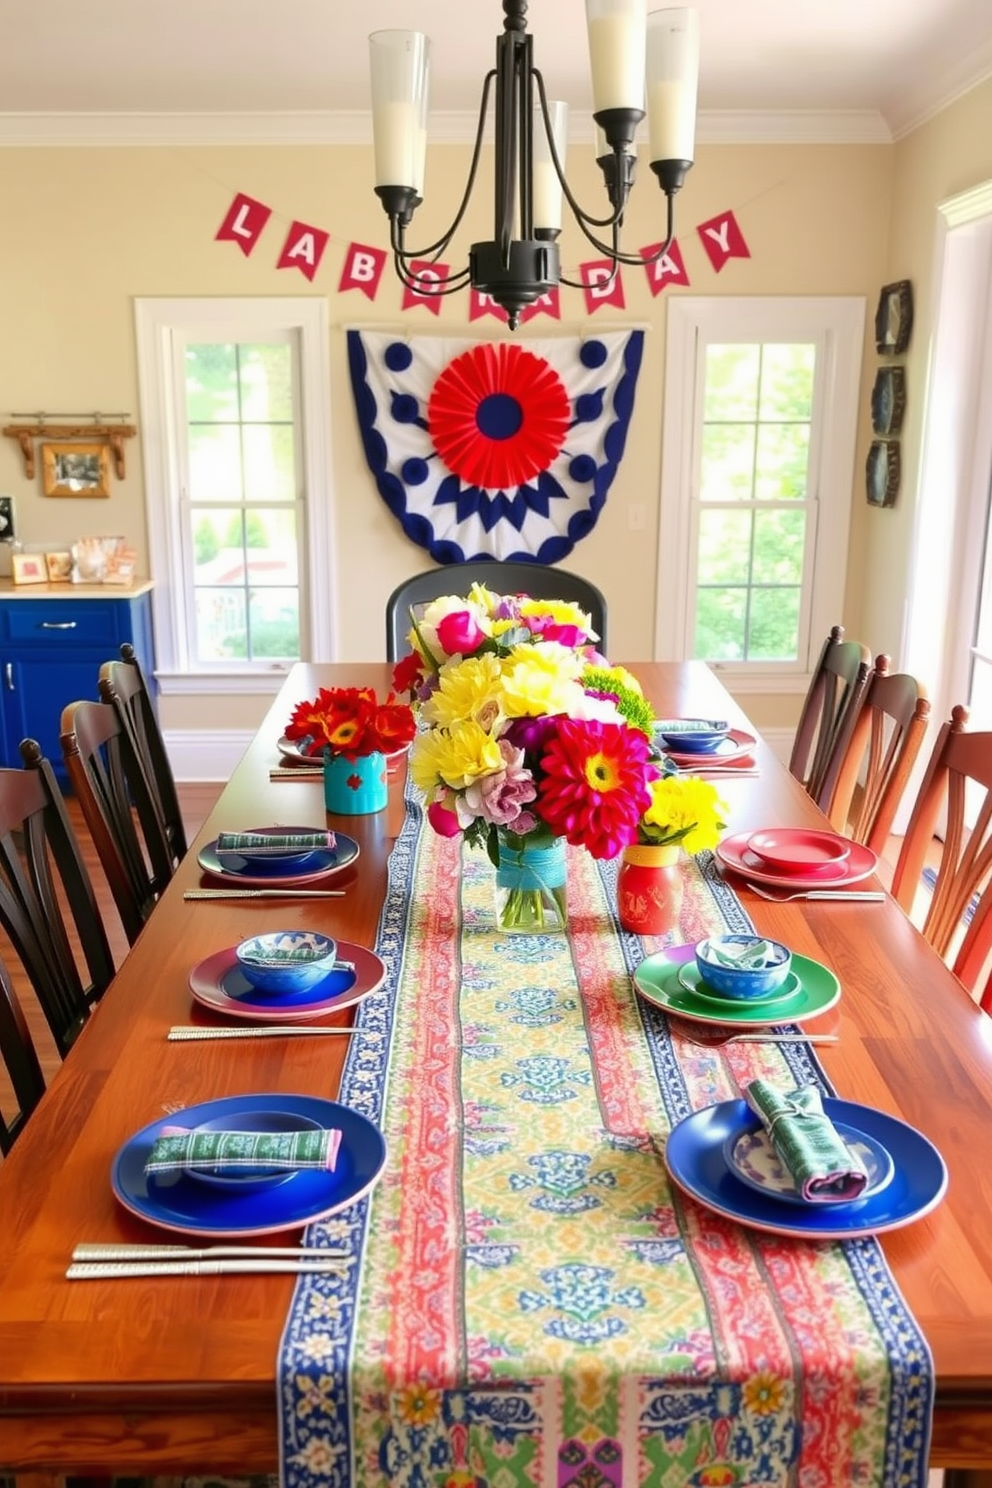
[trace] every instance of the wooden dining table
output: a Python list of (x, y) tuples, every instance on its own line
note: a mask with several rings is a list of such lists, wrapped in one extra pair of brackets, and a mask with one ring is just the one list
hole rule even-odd
[[(212, 1098), (266, 1092), (335, 1095), (345, 1039), (281, 1038), (176, 1044), (165, 1039), (171, 1025), (220, 1021), (192, 1003), (187, 977), (195, 963), (255, 932), (294, 923), (366, 946), (374, 945), (390, 850), (404, 819), (403, 776), (393, 779), (387, 809), (369, 816), (325, 817), (320, 778), (270, 779), (281, 759), (276, 746), (294, 704), (327, 685), (389, 685), (386, 664), (300, 664), (293, 669), (187, 856), (0, 1172), (0, 1468), (20, 1472), (139, 1473), (275, 1471), (277, 1463), (276, 1358), (294, 1284), (292, 1276), (263, 1275), (72, 1282), (65, 1278), (71, 1252), (80, 1241), (159, 1242), (170, 1238), (122, 1209), (108, 1179), (114, 1154), (135, 1131), (165, 1113)], [(992, 1465), (992, 1172), (986, 1158), (992, 1127), (992, 1025), (891, 898), (882, 903), (767, 902), (739, 881), (740, 900), (759, 931), (833, 968), (843, 987), (841, 1002), (809, 1030), (836, 1032), (840, 1041), (817, 1052), (837, 1094), (899, 1116), (925, 1134), (945, 1157), (950, 1177), (946, 1197), (926, 1218), (881, 1237), (892, 1272), (933, 1351), (936, 1388), (931, 1464), (967, 1468)], [(320, 827), (326, 823), (358, 839), (358, 862), (332, 881), (343, 897), (291, 901), (187, 901), (183, 893), (205, 885), (196, 851), (220, 831), (277, 823)], [(756, 775), (719, 778), (731, 830), (824, 825), (819, 811), (760, 738)], [(630, 663), (660, 715), (725, 716), (743, 730), (752, 727), (713, 673), (702, 663)]]

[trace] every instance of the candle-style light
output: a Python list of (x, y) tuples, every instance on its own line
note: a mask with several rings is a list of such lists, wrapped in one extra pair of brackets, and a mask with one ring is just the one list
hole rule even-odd
[[(684, 8), (646, 11), (646, 0), (586, 0), (597, 152), (609, 199), (609, 213), (596, 218), (579, 206), (565, 179), (567, 105), (547, 98), (543, 76), (533, 64), (533, 42), (526, 25), (527, 0), (503, 0), (504, 28), (496, 42), (496, 66), (484, 78), (477, 133), (465, 191), (452, 223), (436, 241), (412, 250), (405, 235), (424, 195), (430, 42), (423, 33), (390, 29), (371, 34), (370, 45), (376, 191), (388, 216), (394, 265), (402, 283), (422, 294), (449, 294), (470, 286), (494, 299), (507, 313), (510, 329), (516, 328), (521, 311), (558, 284), (584, 287), (561, 275), (558, 245), (563, 197), (588, 241), (614, 263), (642, 265), (646, 259), (620, 252), (620, 228), (635, 174), (635, 132), (648, 111), (650, 165), (667, 200), (666, 240), (648, 262), (666, 253), (674, 235), (674, 198), (693, 162), (699, 46), (697, 11)], [(420, 278), (410, 268), (414, 260), (439, 259), (461, 222), (474, 188), (491, 90), (495, 101), (495, 196), (493, 238), (471, 244), (467, 266), (444, 275)]]

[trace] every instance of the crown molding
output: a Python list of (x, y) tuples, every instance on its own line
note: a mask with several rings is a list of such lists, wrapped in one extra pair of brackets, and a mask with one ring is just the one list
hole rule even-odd
[[(8, 113), (0, 112), (0, 147), (275, 146), (365, 145), (372, 142), (371, 115), (368, 111), (265, 112), (261, 113)], [(893, 137), (881, 114), (872, 110), (818, 111), (740, 111), (701, 111), (698, 122), (698, 140), (704, 144), (889, 144)], [(431, 141), (437, 144), (466, 144), (474, 138), (478, 114), (467, 112), (436, 113), (431, 119)], [(578, 144), (593, 143), (594, 127), (591, 113), (572, 112), (569, 139)]]

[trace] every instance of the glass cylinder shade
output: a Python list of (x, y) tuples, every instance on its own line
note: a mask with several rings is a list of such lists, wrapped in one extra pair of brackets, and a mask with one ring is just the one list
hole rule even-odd
[(421, 197), (424, 181), (429, 73), (429, 39), (422, 33), (397, 30), (372, 32), (369, 39), (376, 186), (410, 187)]
[[(532, 213), (534, 230), (561, 231), (562, 188), (553, 161), (542, 111), (539, 107), (534, 113), (532, 160), (533, 164), (532, 185)], [(548, 100), (548, 111), (558, 160), (564, 174), (566, 164), (568, 125), (568, 104), (562, 101)]]
[(698, 13), (693, 9), (678, 8), (653, 11), (647, 17), (647, 105), (651, 161), (668, 160), (693, 161), (694, 151), (699, 55), (699, 36)]
[(614, 108), (643, 110), (644, 104), (645, 61), (645, 0), (586, 0), (587, 25), (592, 79), (594, 113)]

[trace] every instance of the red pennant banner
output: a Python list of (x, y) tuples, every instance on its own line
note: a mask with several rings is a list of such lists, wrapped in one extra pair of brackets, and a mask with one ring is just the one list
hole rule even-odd
[(750, 258), (750, 253), (733, 211), (727, 211), (697, 226), (697, 230), (714, 270), (719, 273), (730, 258)]
[(555, 319), (561, 319), (559, 287), (555, 286), (523, 310), (520, 317), (520, 323), (523, 324), (538, 316), (545, 315)]
[(621, 309), (625, 308), (625, 303), (621, 272), (610, 260), (589, 261), (578, 267), (583, 286), (587, 313), (592, 314), (605, 305), (610, 305)]
[(385, 251), (366, 245), (352, 242), (348, 248), (338, 288), (338, 292), (356, 289), (363, 293), (371, 302), (375, 300), (387, 256)]
[(425, 290), (404, 286), (401, 308), (403, 311), (418, 305), (425, 305), (435, 316), (439, 316), (443, 295), (430, 292), (431, 286), (447, 278), (450, 271), (449, 265), (426, 261), (412, 261), (409, 266), (409, 272), (414, 281), (425, 286)]
[(677, 240), (673, 239), (666, 251), (653, 262), (648, 262), (663, 247), (660, 243), (641, 248), (640, 253), (645, 260), (645, 270), (651, 292), (655, 298), (667, 285), (678, 285), (689, 286), (690, 282)]
[(280, 269), (297, 267), (308, 280), (312, 281), (320, 262), (329, 239), (329, 234), (322, 230), (295, 220), (291, 225), (276, 267)]
[(215, 237), (216, 241), (231, 241), (237, 243), (246, 258), (250, 255), (271, 214), (271, 209), (264, 204), (242, 193), (237, 193)]
[(505, 325), (507, 321), (507, 314), (490, 295), (481, 293), (474, 288), (470, 288), (469, 295), (469, 322), (492, 315)]

